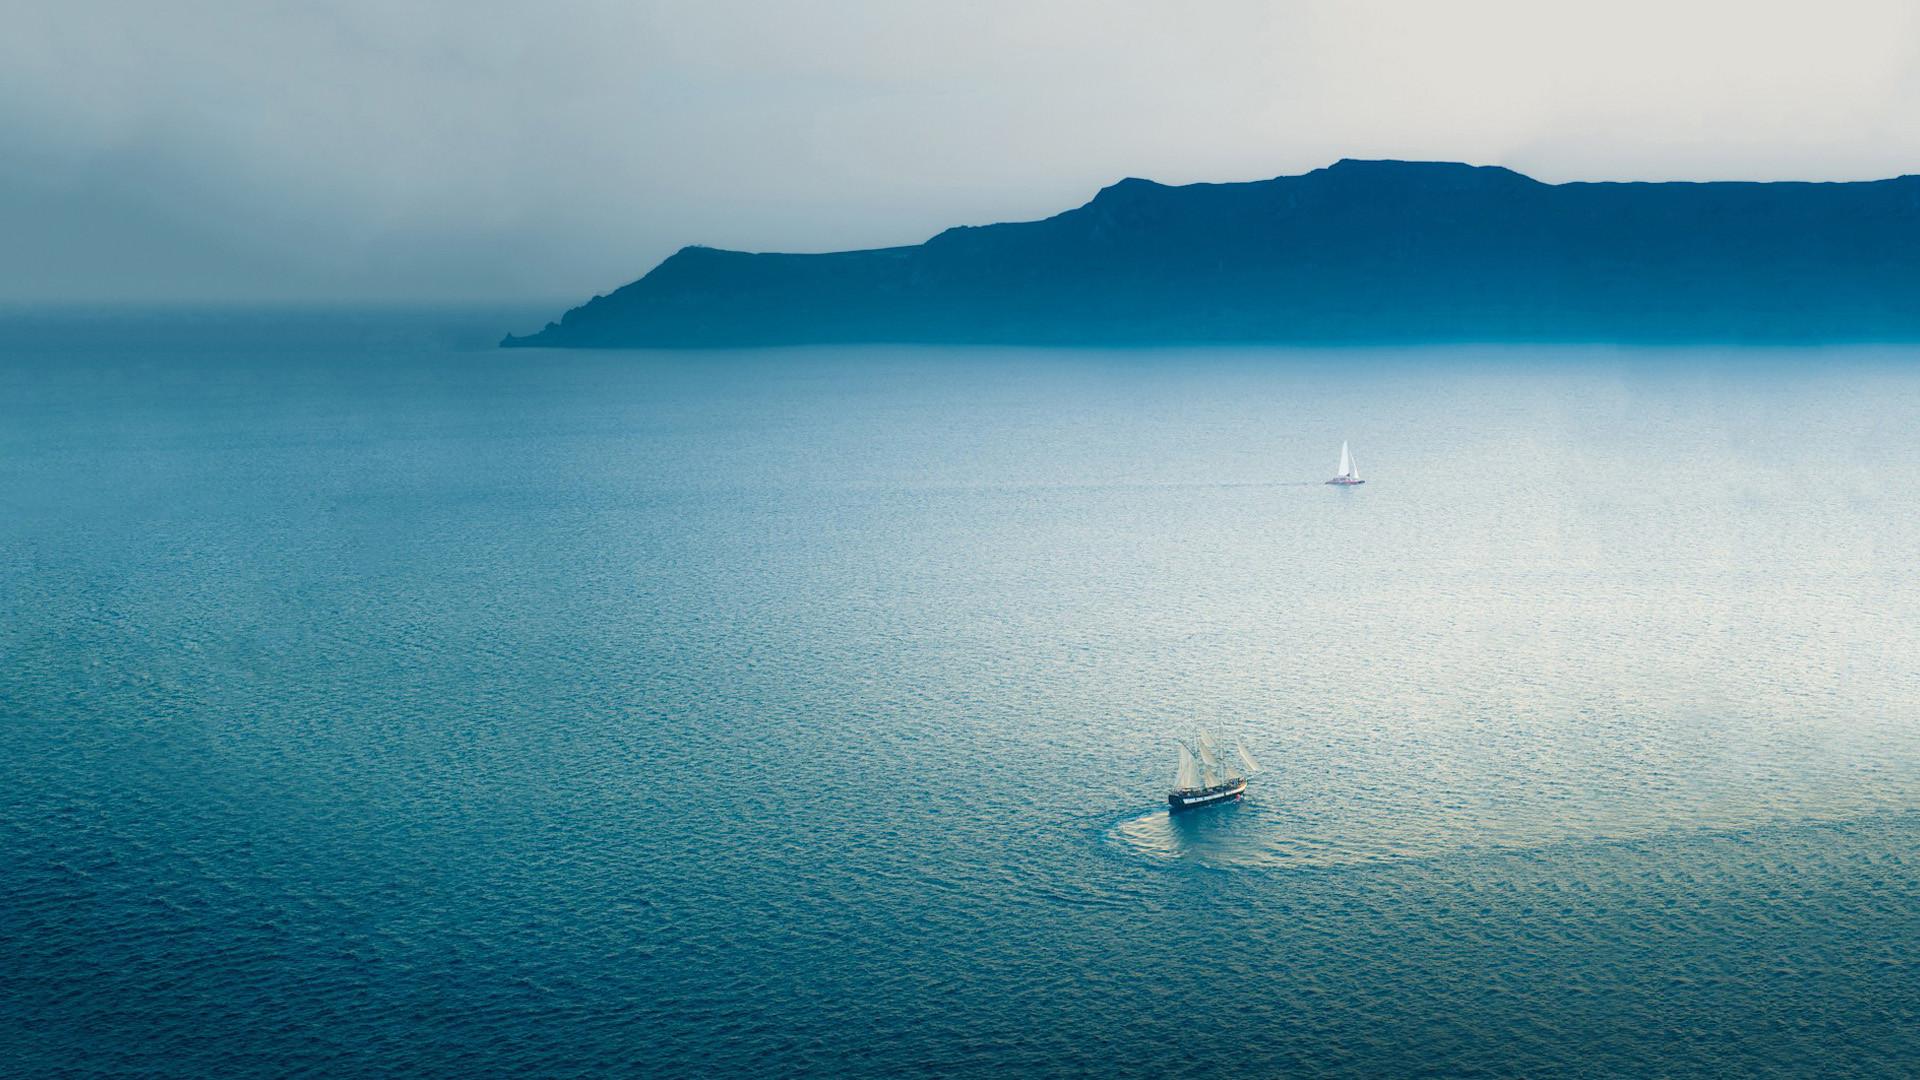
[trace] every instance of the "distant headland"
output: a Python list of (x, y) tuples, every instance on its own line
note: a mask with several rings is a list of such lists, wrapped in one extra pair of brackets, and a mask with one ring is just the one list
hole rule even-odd
[(1220, 342), (1373, 343), (1432, 341), (1809, 342), (1920, 341), (1920, 175), (1864, 182), (1542, 183), (1505, 168), (1438, 162), (1344, 160), (1308, 173), (1255, 182), (1169, 186), (1132, 178), (1107, 187), (1081, 207), (1038, 221), (950, 229), (917, 246), (818, 254), (761, 254), (688, 246), (634, 282), (573, 309), (535, 334), (502, 340), (509, 347), (685, 347), (874, 342), (1113, 345)]

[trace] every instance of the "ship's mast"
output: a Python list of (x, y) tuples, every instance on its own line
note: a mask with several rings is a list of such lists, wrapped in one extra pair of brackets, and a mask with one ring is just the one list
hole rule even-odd
[(1258, 770), (1258, 766), (1240, 739), (1233, 740), (1231, 758), (1205, 729), (1196, 729), (1192, 740), (1176, 739), (1179, 750), (1179, 762), (1175, 790), (1210, 789), (1235, 780), (1245, 780)]
[(1219, 762), (1214, 752), (1216, 747), (1210, 735), (1203, 729), (1198, 729), (1196, 736), (1196, 744), (1199, 757), (1203, 765), (1204, 786), (1210, 788), (1221, 783)]
[(1202, 787), (1200, 768), (1192, 752), (1184, 742), (1179, 742), (1179, 760), (1176, 784), (1176, 790), (1189, 790)]

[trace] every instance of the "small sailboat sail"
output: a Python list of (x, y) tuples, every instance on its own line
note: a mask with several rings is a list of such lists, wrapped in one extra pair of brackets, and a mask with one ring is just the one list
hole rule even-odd
[(1337, 485), (1357, 485), (1365, 482), (1358, 475), (1356, 463), (1349, 448), (1349, 444), (1344, 439), (1341, 448), (1338, 475), (1326, 483)]

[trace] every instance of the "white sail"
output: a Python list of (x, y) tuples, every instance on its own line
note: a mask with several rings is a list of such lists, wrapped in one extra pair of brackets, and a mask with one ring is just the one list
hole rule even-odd
[(1202, 765), (1202, 778), (1206, 787), (1215, 787), (1223, 782), (1225, 772), (1217, 752), (1220, 748), (1206, 729), (1198, 729), (1196, 735), (1196, 745)]
[(1355, 475), (1353, 461), (1347, 441), (1343, 441), (1341, 451), (1338, 476), (1347, 477)]
[(1217, 769), (1219, 763), (1214, 752), (1217, 748), (1207, 731), (1201, 730), (1197, 733), (1196, 742), (1199, 758), (1208, 770)]
[(1192, 754), (1183, 743), (1180, 747), (1180, 754), (1176, 785), (1176, 790), (1188, 790), (1202, 787), (1200, 769)]
[(1258, 765), (1240, 741), (1235, 740), (1234, 751), (1249, 776), (1258, 771)]

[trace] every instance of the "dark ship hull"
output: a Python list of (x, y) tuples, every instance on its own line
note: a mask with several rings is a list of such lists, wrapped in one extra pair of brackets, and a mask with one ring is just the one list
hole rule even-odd
[(1238, 800), (1246, 789), (1245, 779), (1235, 779), (1225, 783), (1202, 789), (1183, 789), (1170, 792), (1168, 798), (1170, 810), (1174, 812)]

